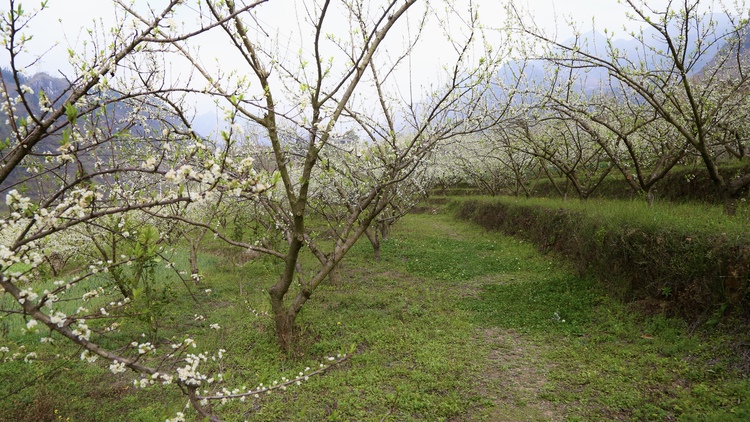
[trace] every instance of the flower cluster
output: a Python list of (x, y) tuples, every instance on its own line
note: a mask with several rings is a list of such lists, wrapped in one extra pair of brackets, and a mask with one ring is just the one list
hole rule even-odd
[(317, 369), (306, 368), (295, 376), (290, 378), (283, 377), (279, 380), (275, 380), (269, 385), (265, 385), (261, 383), (256, 387), (252, 389), (244, 388), (237, 388), (230, 390), (224, 387), (220, 390), (212, 393), (205, 389), (198, 397), (203, 405), (207, 404), (211, 400), (218, 400), (222, 404), (226, 403), (231, 400), (237, 399), (244, 402), (248, 397), (259, 398), (261, 394), (269, 394), (276, 390), (285, 390), (290, 386), (295, 385), (299, 386), (305, 381), (309, 380), (310, 376), (321, 374), (336, 365), (340, 364), (348, 359), (351, 356), (347, 354), (338, 354), (334, 356), (324, 358), (325, 363), (320, 363)]
[(205, 375), (199, 372), (198, 369), (201, 363), (207, 361), (208, 357), (202, 353), (196, 354), (188, 354), (185, 358), (185, 365), (176, 369), (177, 375), (180, 382), (186, 385), (196, 386), (201, 385), (201, 383), (210, 379)]
[(124, 362), (115, 361), (110, 365), (109, 366), (110, 371), (114, 374), (125, 372), (127, 368)]

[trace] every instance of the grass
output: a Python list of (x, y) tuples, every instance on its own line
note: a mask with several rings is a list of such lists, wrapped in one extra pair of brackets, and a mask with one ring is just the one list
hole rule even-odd
[[(227, 387), (252, 386), (290, 376), (332, 354), (355, 347), (357, 352), (345, 363), (294, 388), (253, 401), (228, 403), (215, 409), (226, 420), (270, 421), (387, 421), (603, 420), (746, 420), (750, 412), (750, 384), (736, 369), (736, 361), (720, 332), (690, 333), (684, 323), (658, 316), (647, 316), (609, 298), (595, 280), (576, 277), (567, 265), (553, 257), (538, 254), (530, 244), (454, 220), (449, 214), (405, 216), (382, 247), (382, 260), (375, 262), (368, 242), (359, 242), (343, 263), (341, 284), (321, 286), (298, 318), (303, 335), (298, 348), (290, 354), (281, 352), (275, 342), (265, 289), (275, 280), (279, 265), (267, 259), (239, 265), (233, 254), (210, 244), (202, 260), (205, 277), (200, 286), (192, 288), (195, 302), (181, 284), (173, 283), (159, 336), (163, 341), (190, 333), (204, 350), (227, 349), (226, 358), (213, 367), (224, 373)], [(162, 421), (184, 407), (185, 399), (173, 388), (135, 389), (127, 378), (115, 378), (103, 364), (84, 365), (77, 359), (80, 352), (59, 340), (31, 364), (22, 360), (0, 363), (1, 392), (18, 391), (0, 401), (0, 420)], [(32, 347), (40, 335), (11, 330), (0, 336), (0, 345)], [(143, 325), (135, 322), (123, 328), (123, 335), (142, 331)], [(222, 327), (219, 331), (206, 328), (215, 323)]]
[[(533, 206), (549, 208), (563, 208), (582, 212), (614, 225), (629, 224), (645, 227), (669, 228), (680, 231), (692, 231), (698, 233), (724, 233), (728, 235), (747, 234), (750, 226), (750, 205), (743, 201), (737, 211), (737, 215), (733, 217), (726, 216), (723, 211), (723, 206), (696, 203), (686, 204), (662, 202), (656, 202), (653, 206), (649, 206), (644, 200), (623, 200), (591, 199), (584, 201), (573, 199), (568, 200), (543, 198), (493, 197), (492, 201), (505, 201)], [(460, 200), (476, 199), (481, 201), (488, 197), (467, 197)]]
[(519, 236), (534, 243), (543, 250), (558, 253), (570, 260), (579, 274), (586, 274), (597, 278), (607, 285), (609, 291), (626, 300), (647, 299), (667, 306), (663, 311), (683, 317), (691, 322), (708, 321), (719, 322), (720, 317), (728, 313), (747, 319), (747, 270), (750, 264), (750, 226), (739, 216), (730, 219), (716, 209), (702, 206), (670, 205), (663, 204), (650, 208), (644, 203), (628, 201), (572, 201), (526, 200), (508, 197), (457, 202), (459, 215), (488, 229)]

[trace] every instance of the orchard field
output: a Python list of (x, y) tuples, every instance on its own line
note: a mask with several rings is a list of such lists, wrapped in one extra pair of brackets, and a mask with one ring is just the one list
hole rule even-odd
[[(574, 420), (746, 420), (749, 414), (750, 385), (747, 379), (747, 346), (738, 343), (731, 316), (714, 325), (691, 326), (684, 320), (644, 311), (640, 304), (617, 301), (597, 280), (578, 276), (569, 263), (549, 254), (542, 256), (532, 244), (456, 220), (450, 211), (431, 212), (410, 215), (401, 220), (383, 246), (381, 259), (375, 262), (370, 244), (360, 241), (341, 266), (339, 283), (326, 285), (300, 318), (300, 339), (291, 351), (281, 351), (276, 340), (265, 287), (276, 277), (277, 265), (264, 259), (251, 260), (213, 241), (199, 257), (207, 276), (198, 284), (162, 286), (168, 311), (161, 314), (157, 341), (170, 342), (188, 333), (201, 345), (196, 351), (211, 355), (224, 348), (225, 358), (206, 362), (205, 371), (218, 375), (208, 389), (215, 390), (271, 385), (323, 364), (340, 353), (351, 353), (348, 359), (298, 385), (213, 407), (225, 420), (455, 420), (459, 421)], [(132, 386), (137, 374), (113, 375), (104, 364), (79, 365), (81, 349), (59, 340), (39, 351), (31, 363), (18, 358), (0, 368), (9, 395), (2, 401), (1, 419), (25, 421), (165, 420), (184, 408), (187, 401), (178, 392), (163, 385), (142, 389)], [(3, 344), (24, 355), (23, 345), (35, 348), (44, 333), (19, 333), (24, 323), (19, 315), (4, 318)], [(135, 318), (121, 328), (125, 337), (148, 329), (147, 324)], [(187, 251), (178, 247), (176, 261), (186, 260)]]
[(16, 421), (189, 420), (748, 420), (750, 288), (750, 135), (750, 8), (745, 1), (612, 1), (603, 26), (580, 9), (548, 22), (535, 1), (378, 0), (275, 1), (219, 0), (80, 1), (73, 10), (67, 2), (4, 0), (0, 8), (0, 343), (0, 419)]

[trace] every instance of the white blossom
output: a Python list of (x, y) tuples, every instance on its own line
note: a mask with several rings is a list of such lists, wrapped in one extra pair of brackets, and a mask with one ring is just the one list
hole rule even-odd
[(126, 367), (124, 362), (116, 362), (118, 361), (114, 362), (110, 365), (109, 366), (110, 371), (114, 374), (125, 372), (127, 368)]
[(94, 354), (91, 354), (89, 350), (85, 350), (80, 354), (80, 359), (83, 360), (87, 361), (88, 363), (92, 363), (96, 361), (98, 358), (98, 356)]

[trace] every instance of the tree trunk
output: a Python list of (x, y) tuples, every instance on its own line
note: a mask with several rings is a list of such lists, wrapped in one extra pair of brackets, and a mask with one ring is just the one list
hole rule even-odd
[(191, 240), (190, 243), (189, 262), (191, 269), (191, 277), (194, 283), (198, 285), (199, 277), (199, 272), (197, 252), (198, 248), (199, 241)]
[(379, 262), (380, 258), (380, 242), (377, 227), (375, 230), (367, 229), (365, 233), (371, 244), (373, 248), (374, 255), (374, 259)]
[(282, 312), (280, 313), (274, 313), (274, 317), (277, 339), (282, 350), (288, 352), (292, 350), (298, 334), (294, 323), (297, 315), (292, 315), (287, 312)]
[(200, 244), (205, 236), (207, 232), (207, 228), (203, 227), (195, 238), (191, 238), (187, 235), (185, 236), (188, 240), (190, 245), (189, 258), (189, 264), (191, 268), (191, 277), (196, 285), (200, 281), (199, 272), (198, 257), (197, 255)]
[(339, 266), (342, 264), (338, 264), (332, 268), (328, 275), (328, 278), (329, 282), (332, 286), (336, 286), (340, 285), (341, 281)]
[(738, 207), (740, 203), (740, 198), (746, 198), (750, 190), (750, 173), (746, 173), (729, 181), (724, 193), (725, 199), (724, 214), (728, 216), (735, 216)]
[(275, 320), (277, 336), (281, 347), (286, 351), (290, 350), (294, 342), (294, 323), (297, 313), (293, 308), (287, 308), (284, 303), (284, 298), (290, 287), (294, 279), (298, 264), (299, 252), (303, 245), (303, 237), (299, 232), (298, 227), (304, 227), (302, 219), (298, 217), (295, 222), (296, 236), (291, 239), (289, 250), (285, 259), (285, 268), (278, 281), (268, 289), (273, 314)]
[(378, 223), (377, 226), (379, 228), (381, 236), (381, 239), (386, 240), (389, 238), (391, 227), (392, 222), (390, 221), (383, 221), (385, 222)]
[(647, 204), (651, 207), (653, 206), (655, 198), (655, 195), (653, 186), (647, 190), (646, 195)]

